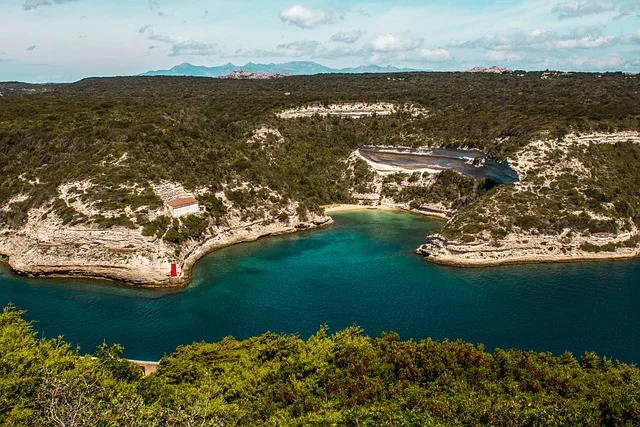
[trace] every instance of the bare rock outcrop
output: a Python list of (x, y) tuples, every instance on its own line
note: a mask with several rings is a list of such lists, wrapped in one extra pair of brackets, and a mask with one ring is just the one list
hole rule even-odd
[[(156, 233), (144, 233), (141, 225), (104, 227), (92, 222), (69, 223), (60, 218), (50, 205), (29, 210), (26, 224), (18, 229), (0, 229), (0, 252), (14, 272), (25, 275), (75, 276), (112, 279), (147, 287), (163, 287), (182, 286), (189, 282), (192, 268), (196, 261), (211, 250), (267, 236), (294, 232), (330, 224), (330, 217), (309, 212), (300, 217), (297, 203), (291, 201), (277, 217), (265, 210), (252, 216), (250, 211), (238, 207), (224, 197), (224, 192), (217, 194), (227, 207), (225, 218), (208, 227), (201, 235), (173, 244)], [(179, 183), (163, 183), (153, 186), (162, 197), (170, 198), (185, 191)], [(151, 220), (167, 214), (161, 209), (147, 214)], [(178, 276), (170, 278), (171, 266), (175, 262)], [(270, 191), (269, 196), (274, 199), (278, 196)], [(63, 201), (66, 193), (61, 191)], [(252, 210), (262, 209), (259, 205)], [(180, 223), (183, 219), (174, 219)]]
[(467, 72), (472, 73), (484, 73), (497, 74), (510, 73), (514, 72), (511, 69), (497, 66), (493, 66), (488, 68), (482, 67), (475, 67), (467, 71)]
[[(535, 236), (520, 234), (512, 234), (499, 241), (494, 241), (474, 243), (466, 243), (448, 239), (438, 234), (427, 236), (427, 242), (417, 249), (416, 253), (424, 256), (427, 261), (448, 265), (471, 267), (492, 266), (510, 264), (553, 262), (564, 262), (617, 259), (628, 259), (640, 256), (640, 248), (637, 244), (639, 235), (637, 230), (632, 233), (623, 233), (615, 235), (568, 238), (566, 234), (562, 235)], [(591, 248), (598, 247), (608, 249), (599, 252), (584, 250), (585, 247)]]
[(88, 225), (64, 225), (61, 219), (52, 213), (48, 213), (43, 209), (34, 209), (29, 212), (29, 217), (25, 227), (19, 230), (1, 230), (0, 235), (0, 253), (7, 255), (10, 267), (19, 274), (42, 275), (72, 275), (107, 278), (142, 284), (159, 285), (167, 282), (172, 250), (161, 240), (142, 236), (140, 230), (121, 227), (102, 229)]
[(305, 117), (311, 117), (317, 115), (324, 117), (330, 116), (347, 117), (354, 118), (369, 117), (374, 115), (381, 116), (386, 116), (403, 111), (408, 113), (414, 117), (427, 116), (429, 112), (425, 108), (415, 105), (398, 105), (388, 102), (375, 102), (371, 103), (361, 102), (355, 102), (353, 103), (336, 103), (328, 105), (309, 105), (285, 110), (275, 114), (280, 118), (289, 119)]
[[(448, 224), (455, 224), (458, 234), (435, 234), (427, 237), (427, 242), (415, 251), (430, 262), (460, 266), (484, 266), (519, 263), (564, 262), (587, 260), (625, 259), (640, 256), (640, 229), (630, 218), (621, 218), (612, 203), (604, 203), (598, 211), (594, 211), (586, 202), (576, 205), (564, 200), (565, 194), (558, 188), (568, 188), (569, 197), (579, 197), (581, 191), (588, 191), (594, 172), (602, 166), (585, 163), (585, 157), (590, 147), (611, 144), (627, 143), (640, 144), (640, 132), (620, 132), (609, 134), (570, 134), (560, 140), (543, 140), (533, 141), (512, 156), (510, 163), (523, 179), (515, 184), (502, 198), (492, 195), (479, 212), (474, 211), (467, 215), (466, 222), (454, 213)], [(585, 225), (579, 227), (568, 225), (555, 232), (539, 226), (539, 209), (546, 212), (551, 208), (556, 216), (569, 216), (582, 224), (605, 224), (606, 231), (590, 232)], [(479, 224), (503, 224), (511, 222), (503, 219), (512, 216), (515, 211), (520, 220), (509, 227), (496, 226), (490, 231), (483, 227), (472, 235), (459, 233), (467, 229), (478, 229)], [(513, 204), (518, 197), (527, 203)], [(542, 205), (553, 207), (543, 209)]]

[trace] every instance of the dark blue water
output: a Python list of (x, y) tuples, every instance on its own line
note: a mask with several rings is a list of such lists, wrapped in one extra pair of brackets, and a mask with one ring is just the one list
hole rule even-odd
[(475, 343), (484, 343), (490, 350), (496, 347), (530, 349), (555, 353), (592, 351), (627, 362), (640, 362), (640, 261), (514, 266), (480, 269), (459, 269), (428, 264), (412, 252), (438, 223), (421, 217), (391, 212), (363, 211), (335, 214), (336, 224), (329, 228), (239, 245), (212, 253), (197, 264), (192, 286), (182, 292), (166, 293), (117, 287), (98, 281), (28, 279), (13, 277), (6, 269), (0, 270), (0, 304), (11, 302), (28, 311), (28, 318), (37, 320), (36, 329), (46, 337), (62, 336), (89, 353), (104, 340), (124, 344), (128, 358), (153, 360), (183, 344), (204, 340), (213, 342), (229, 334), (241, 339), (268, 331), (300, 334), (305, 339), (325, 323), (334, 331), (356, 323), (374, 337), (384, 330), (395, 330), (404, 338), (459, 338)]

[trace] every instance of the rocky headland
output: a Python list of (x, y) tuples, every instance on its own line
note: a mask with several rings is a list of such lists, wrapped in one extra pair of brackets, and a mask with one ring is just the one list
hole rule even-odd
[[(19, 229), (0, 229), (0, 253), (14, 272), (21, 275), (40, 276), (67, 276), (111, 279), (146, 287), (177, 287), (185, 285), (190, 281), (192, 269), (197, 260), (212, 250), (243, 242), (254, 241), (263, 237), (296, 232), (331, 224), (331, 218), (321, 214), (297, 210), (297, 203), (292, 202), (281, 208), (278, 215), (263, 211), (261, 207), (241, 208), (229, 201), (221, 191), (218, 195), (225, 207), (225, 216), (214, 223), (207, 223), (199, 233), (176, 242), (167, 236), (173, 229), (149, 232), (150, 226), (160, 222), (167, 222), (170, 215), (163, 206), (147, 215), (154, 220), (144, 226), (115, 226), (106, 228), (87, 222), (68, 224), (52, 210), (53, 201), (45, 207), (30, 210), (25, 225)], [(81, 202), (79, 197), (68, 198), (67, 189), (72, 188), (78, 191), (91, 189), (91, 184), (86, 182), (66, 184), (59, 189), (59, 199), (87, 215), (109, 215)], [(187, 193), (178, 183), (165, 183), (153, 187), (161, 198), (172, 199)], [(173, 218), (174, 227), (181, 230), (194, 220), (194, 216), (187, 218)], [(176, 264), (177, 276), (171, 278), (171, 264)], [(131, 219), (135, 218), (134, 212), (129, 212)], [(14, 203), (21, 199), (13, 198)]]
[[(468, 73), (430, 73), (398, 76), (325, 76), (247, 81), (153, 77), (89, 79), (56, 87), (4, 84), (0, 101), (0, 169), (4, 177), (0, 191), (0, 252), (18, 274), (104, 277), (149, 286), (179, 286), (188, 282), (192, 265), (207, 251), (238, 242), (330, 224), (331, 220), (319, 206), (330, 203), (400, 208), (445, 219), (447, 223), (419, 249), (430, 261), (457, 264), (476, 262), (504, 263), (537, 260), (628, 257), (637, 253), (640, 216), (638, 125), (637, 79), (611, 73), (607, 75), (576, 74), (544, 83), (535, 72), (514, 79)], [(499, 179), (494, 173), (505, 159), (519, 179)], [(442, 156), (440, 150), (476, 150), (461, 156)], [(175, 263), (175, 278), (168, 277)]]
[(430, 262), (458, 266), (490, 266), (521, 263), (563, 262), (636, 258), (640, 255), (640, 234), (636, 214), (620, 196), (621, 188), (628, 187), (625, 182), (606, 182), (616, 180), (616, 167), (624, 171), (627, 167), (624, 160), (620, 161), (625, 149), (635, 153), (640, 142), (640, 132), (619, 132), (615, 133), (571, 134), (560, 140), (543, 140), (533, 141), (510, 158), (510, 163), (518, 172), (522, 180), (493, 192), (483, 202), (452, 213), (442, 233), (428, 236), (426, 243), (415, 251)]
[[(511, 234), (497, 242), (464, 243), (457, 241), (450, 241), (441, 235), (435, 234), (427, 237), (427, 242), (417, 249), (416, 253), (424, 256), (427, 261), (439, 264), (466, 267), (477, 267), (519, 264), (553, 262), (568, 262), (625, 259), (630, 259), (640, 256), (640, 250), (637, 230), (632, 233), (625, 233), (617, 235), (569, 238), (565, 235), (532, 236), (527, 234)], [(585, 245), (589, 247), (611, 247), (606, 251), (600, 252), (584, 250)]]
[[(351, 190), (356, 206), (335, 206), (335, 211), (360, 207), (404, 210), (447, 220), (442, 232), (430, 235), (416, 251), (430, 262), (455, 266), (472, 267), (527, 263), (589, 261), (636, 258), (640, 255), (640, 229), (626, 203), (607, 198), (620, 197), (617, 188), (611, 188), (612, 196), (595, 191), (596, 182), (606, 193), (605, 179), (615, 180), (615, 167), (625, 169), (627, 165), (617, 165), (603, 154), (640, 145), (640, 132), (618, 132), (611, 133), (570, 134), (559, 140), (546, 139), (533, 141), (497, 166), (516, 172), (504, 171), (483, 176), (496, 188), (485, 190), (448, 172), (462, 165), (474, 169), (465, 175), (483, 178), (476, 173), (486, 165), (484, 161), (478, 162), (477, 151), (381, 146), (362, 147), (352, 153), (347, 162), (347, 170), (354, 182)], [(611, 176), (601, 176), (600, 169), (611, 171)], [(496, 176), (505, 178), (504, 182), (495, 182)], [(455, 163), (459, 159), (468, 161)]]
[[(507, 160), (520, 179), (486, 190), (488, 175), (481, 179), (473, 174), (485, 166), (485, 157), (478, 161), (477, 151), (371, 146), (358, 149), (346, 159), (343, 179), (350, 183), (351, 204), (333, 205), (326, 212), (358, 208), (398, 209), (447, 220), (442, 232), (427, 237), (427, 242), (415, 251), (430, 262), (459, 266), (487, 266), (518, 263), (555, 262), (633, 258), (640, 255), (640, 232), (637, 224), (619, 213), (614, 202), (590, 203), (588, 199), (575, 199), (581, 194), (590, 194), (595, 164), (589, 163), (590, 150), (622, 144), (640, 145), (639, 133), (628, 132), (609, 134), (569, 135), (561, 140), (534, 140)], [(189, 193), (178, 183), (167, 182), (149, 185), (163, 204), (152, 211), (144, 210), (147, 219), (138, 225), (140, 210), (127, 209), (124, 214), (134, 225), (105, 227), (85, 221), (68, 223), (51, 206), (62, 202), (86, 218), (101, 217), (114, 218), (124, 213), (103, 211), (82, 198), (94, 187), (90, 181), (72, 182), (59, 186), (57, 199), (42, 207), (30, 210), (23, 228), (0, 230), (0, 252), (15, 273), (36, 276), (76, 276), (111, 279), (149, 287), (178, 287), (189, 283), (195, 262), (212, 250), (239, 243), (331, 224), (333, 219), (320, 212), (309, 212), (296, 202), (284, 201), (276, 192), (244, 183), (211, 194), (204, 188)], [(216, 220), (197, 225), (202, 230), (192, 233), (194, 217), (171, 219), (166, 202), (190, 195), (205, 200), (214, 198), (221, 213)], [(262, 127), (255, 131), (249, 143), (264, 144), (267, 139), (282, 145), (284, 138), (276, 128)], [(25, 201), (27, 196), (18, 194), (11, 199), (5, 209)], [(472, 168), (466, 177), (454, 171), (455, 166)], [(241, 200), (249, 194), (259, 197), (249, 206)], [(176, 264), (177, 277), (170, 277), (171, 264)], [(175, 237), (175, 230), (180, 230), (188, 238)], [(113, 161), (114, 165), (127, 161), (124, 156)], [(406, 161), (407, 154), (418, 158)]]

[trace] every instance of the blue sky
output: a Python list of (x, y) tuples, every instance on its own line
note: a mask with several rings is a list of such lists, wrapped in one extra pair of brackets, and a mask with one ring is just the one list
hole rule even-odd
[(539, 0), (497, 1), (490, 0), (412, 1), (337, 1), (155, 0), (0, 0), (0, 81), (15, 80), (36, 82), (77, 80), (89, 76), (132, 75), (152, 69), (168, 68), (184, 62), (211, 66), (230, 62), (241, 65), (247, 62), (283, 62), (297, 60), (311, 60), (333, 67), (347, 67), (367, 64), (390, 65), (437, 70), (464, 70), (472, 67), (497, 65), (532, 70), (549, 68), (582, 71), (620, 70), (630, 72), (640, 72), (640, 0)]

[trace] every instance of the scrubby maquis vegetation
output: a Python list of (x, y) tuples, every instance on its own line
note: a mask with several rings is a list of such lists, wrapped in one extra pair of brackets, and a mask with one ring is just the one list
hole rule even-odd
[[(454, 220), (447, 224), (443, 232), (448, 237), (475, 240), (486, 230), (495, 236), (503, 231), (511, 231), (515, 228), (528, 233), (554, 235), (561, 233), (565, 229), (570, 229), (577, 233), (622, 233), (631, 231), (633, 227), (640, 226), (640, 189), (636, 183), (640, 182), (640, 145), (632, 142), (619, 142), (615, 144), (597, 143), (586, 145), (564, 145), (543, 155), (524, 176), (520, 186), (506, 185), (491, 190), (480, 200), (461, 209)], [(623, 244), (594, 248), (592, 244), (583, 245), (585, 250), (592, 252), (612, 251)], [(629, 247), (636, 246), (637, 238), (629, 239)]]
[[(472, 202), (485, 193), (488, 188), (495, 184), (489, 182), (485, 179), (474, 179), (450, 170), (444, 170), (437, 175), (431, 185), (420, 185), (418, 180), (430, 174), (415, 172), (411, 175), (403, 174), (394, 174), (385, 177), (383, 184), (382, 195), (391, 198), (398, 203), (408, 203), (410, 207), (416, 209), (426, 203), (448, 202), (454, 210)], [(405, 178), (408, 185), (396, 186), (388, 185), (392, 183), (404, 183)], [(419, 185), (410, 185), (417, 182)]]
[[(541, 81), (539, 73), (528, 73), (524, 76), (453, 73), (402, 74), (403, 80), (388, 80), (386, 75), (334, 75), (299, 77), (260, 81), (240, 81), (203, 78), (147, 77), (88, 79), (69, 85), (56, 85), (47, 93), (5, 96), (0, 101), (0, 172), (3, 177), (0, 200), (3, 205), (17, 194), (29, 196), (11, 204), (9, 211), (0, 211), (0, 223), (19, 228), (30, 208), (47, 204), (62, 183), (92, 180), (92, 189), (76, 196), (87, 202), (100, 201), (98, 208), (122, 212), (127, 207), (148, 206), (152, 211), (161, 201), (150, 191), (149, 181), (181, 182), (187, 188), (203, 187), (219, 189), (221, 184), (249, 182), (282, 194), (284, 207), (288, 198), (304, 202), (309, 206), (350, 200), (349, 177), (343, 177), (344, 160), (355, 148), (367, 144), (465, 146), (478, 147), (498, 157), (506, 157), (538, 135), (560, 136), (569, 131), (610, 131), (640, 129), (639, 78), (617, 74), (575, 74)], [(277, 119), (275, 112), (313, 102), (326, 103), (345, 101), (382, 101), (420, 105), (430, 111), (428, 117), (410, 118), (407, 113), (353, 120), (336, 118)], [(112, 216), (85, 217), (65, 203), (52, 206), (68, 223), (91, 222), (104, 226), (140, 224), (134, 216), (114, 220)], [(253, 131), (264, 124), (277, 129), (285, 137), (282, 143), (246, 144)]]
[(181, 347), (162, 359), (156, 373), (144, 378), (140, 369), (122, 358), (122, 347), (99, 346), (95, 359), (85, 357), (60, 339), (39, 339), (20, 311), (7, 307), (0, 316), (0, 423), (4, 425), (135, 425), (154, 426), (177, 425), (335, 425), (358, 426), (397, 425), (446, 426), (456, 425), (553, 426), (639, 425), (640, 421), (640, 369), (589, 353), (576, 360), (570, 353), (556, 357), (548, 353), (496, 350), (490, 354), (481, 347), (459, 341), (402, 341), (396, 334), (386, 333), (375, 339), (364, 336), (359, 328), (353, 327), (330, 335), (325, 327), (305, 341), (295, 336), (268, 333), (242, 341), (227, 338), (216, 344), (199, 343)]

